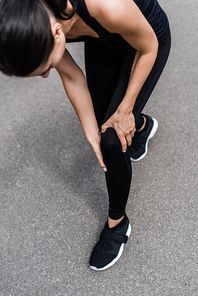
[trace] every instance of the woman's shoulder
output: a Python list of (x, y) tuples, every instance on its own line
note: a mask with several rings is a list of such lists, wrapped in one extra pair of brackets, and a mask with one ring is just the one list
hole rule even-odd
[(84, 0), (90, 15), (96, 19), (105, 29), (112, 33), (119, 33), (122, 31), (122, 27), (124, 28), (130, 24), (130, 27), (136, 27), (138, 22), (142, 20), (141, 16), (139, 15), (141, 14), (137, 6), (134, 1), (130, 0), (112, 0), (104, 1), (88, 0)]
[[(97, 18), (97, 16), (102, 15), (114, 14), (114, 12), (118, 11), (120, 6), (120, 1), (118, 0), (99, 1), (94, 0), (84, 0), (86, 5), (89, 12), (92, 17)], [(121, 0), (124, 1), (126, 0)]]

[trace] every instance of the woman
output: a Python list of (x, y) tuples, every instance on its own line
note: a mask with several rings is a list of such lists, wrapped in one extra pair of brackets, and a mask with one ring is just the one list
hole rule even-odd
[[(90, 260), (90, 267), (95, 270), (103, 270), (113, 265), (120, 257), (131, 230), (130, 224), (125, 212), (132, 177), (131, 160), (138, 161), (146, 155), (149, 139), (153, 137), (157, 129), (158, 124), (156, 120), (147, 115), (141, 113), (158, 80), (168, 58), (170, 47), (170, 32), (167, 17), (156, 0), (112, 0), (106, 1), (84, 0), (48, 0), (44, 1), (34, 0), (1, 0), (0, 5), (0, 69), (4, 74), (24, 77), (40, 76), (47, 78), (52, 68), (56, 68), (61, 78), (67, 94), (79, 118), (86, 136), (99, 162), (100, 166), (104, 169), (109, 197), (109, 215), (99, 240), (93, 250)], [(85, 41), (85, 48), (86, 80), (83, 73), (75, 63), (65, 47), (65, 42)]]

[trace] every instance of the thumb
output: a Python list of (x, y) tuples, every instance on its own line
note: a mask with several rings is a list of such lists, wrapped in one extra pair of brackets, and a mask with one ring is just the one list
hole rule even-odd
[(101, 127), (101, 132), (104, 133), (107, 129), (108, 127), (112, 127), (111, 126), (108, 121), (104, 123)]

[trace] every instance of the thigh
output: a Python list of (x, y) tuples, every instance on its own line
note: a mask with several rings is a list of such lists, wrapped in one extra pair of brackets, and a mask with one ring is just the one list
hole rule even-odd
[(123, 54), (114, 53), (109, 49), (95, 41), (85, 43), (85, 64), (87, 80), (88, 87), (92, 98), (95, 113), (98, 124), (100, 128), (104, 120), (105, 115), (114, 95), (117, 85), (124, 58)]
[(131, 70), (133, 62), (135, 55), (135, 50), (134, 53), (126, 57), (125, 58), (122, 64), (118, 77), (115, 89), (110, 102), (107, 110), (105, 114), (105, 116), (103, 120), (103, 123), (106, 122), (117, 109), (120, 104), (122, 101), (125, 94), (126, 90), (128, 86)]

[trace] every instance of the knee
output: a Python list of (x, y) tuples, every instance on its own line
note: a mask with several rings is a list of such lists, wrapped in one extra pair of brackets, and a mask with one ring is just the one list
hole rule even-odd
[(104, 132), (106, 133), (102, 133), (101, 138), (101, 149), (103, 154), (110, 155), (114, 152), (116, 151), (120, 151), (121, 149), (121, 145), (118, 137), (114, 129), (113, 128), (109, 128)]

